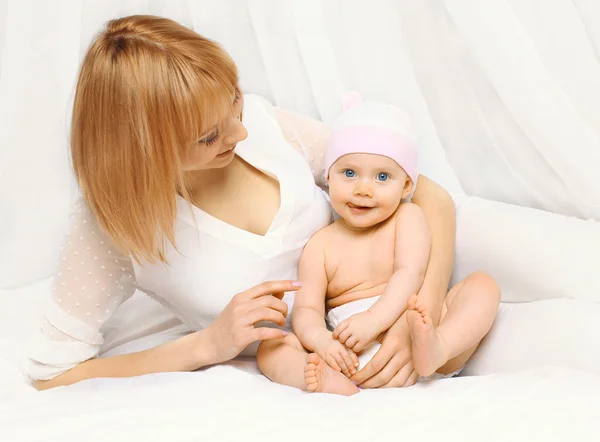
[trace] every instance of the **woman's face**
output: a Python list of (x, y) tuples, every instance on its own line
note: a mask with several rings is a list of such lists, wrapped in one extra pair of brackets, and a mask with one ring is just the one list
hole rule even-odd
[(184, 164), (184, 170), (189, 171), (221, 168), (230, 164), (234, 157), (234, 151), (237, 143), (247, 138), (247, 131), (241, 120), (243, 107), (243, 97), (236, 87), (235, 97), (232, 98), (234, 106), (232, 115), (219, 122), (215, 122), (214, 127), (205, 134), (188, 150)]

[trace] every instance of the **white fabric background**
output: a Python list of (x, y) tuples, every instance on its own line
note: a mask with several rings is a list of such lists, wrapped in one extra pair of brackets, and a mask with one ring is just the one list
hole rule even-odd
[(424, 160), (425, 172), (453, 191), (584, 218), (600, 220), (600, 46), (600, 2), (593, 0), (327, 0), (199, 0), (195, 1), (121, 0), (0, 0), (0, 287), (14, 287), (49, 276), (65, 226), (67, 212), (76, 195), (68, 157), (67, 136), (71, 100), (79, 63), (93, 35), (111, 18), (136, 13), (150, 13), (170, 17), (223, 44), (239, 65), (244, 91), (261, 94), (274, 103), (331, 122), (339, 112), (339, 94), (346, 89), (358, 90), (367, 98), (387, 100), (404, 107), (415, 118), (421, 141), (432, 155)]

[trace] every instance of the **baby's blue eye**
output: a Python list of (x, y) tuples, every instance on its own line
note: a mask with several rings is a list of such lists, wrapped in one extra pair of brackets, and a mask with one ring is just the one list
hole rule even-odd
[(386, 181), (389, 177), (390, 176), (386, 173), (379, 173), (377, 177), (378, 180), (382, 181)]
[(349, 169), (344, 171), (346, 177), (351, 178), (355, 177), (355, 172), (352, 170)]

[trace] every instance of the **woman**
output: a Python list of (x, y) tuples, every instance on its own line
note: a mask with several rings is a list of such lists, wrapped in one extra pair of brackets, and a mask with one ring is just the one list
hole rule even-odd
[[(324, 192), (315, 185), (315, 178), (322, 186), (322, 157), (328, 130), (319, 122), (277, 109), (255, 96), (241, 97), (235, 64), (219, 46), (171, 20), (149, 16), (133, 16), (111, 21), (88, 49), (79, 76), (73, 110), (71, 146), (74, 169), (83, 197), (75, 211), (54, 283), (52, 298), (39, 337), (30, 354), (30, 375), (39, 390), (97, 377), (125, 377), (166, 371), (189, 371), (230, 360), (242, 352), (254, 355), (259, 341), (283, 339), (294, 293), (302, 282), (295, 281), (299, 252), (313, 234), (330, 222), (331, 212)], [(195, 332), (146, 351), (105, 358), (95, 358), (103, 341), (100, 327), (138, 287), (167, 307)], [(419, 181), (413, 199), (425, 212), (432, 234), (432, 254), (419, 298), (438, 319), (451, 274), (455, 231), (454, 205), (447, 192), (424, 176)], [(410, 359), (410, 337), (404, 316), (382, 338), (382, 347), (372, 362), (351, 379), (363, 388), (413, 385), (417, 377)]]

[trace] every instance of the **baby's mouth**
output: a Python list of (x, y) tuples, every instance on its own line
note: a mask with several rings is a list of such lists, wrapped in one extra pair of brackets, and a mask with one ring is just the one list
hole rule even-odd
[(352, 203), (347, 203), (347, 205), (353, 213), (364, 213), (374, 208), (373, 206), (366, 206), (356, 205)]

